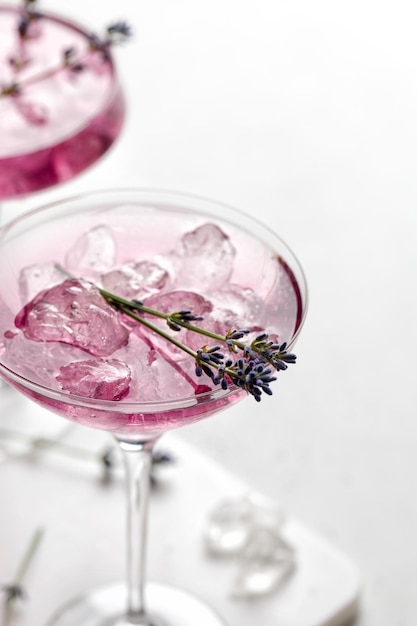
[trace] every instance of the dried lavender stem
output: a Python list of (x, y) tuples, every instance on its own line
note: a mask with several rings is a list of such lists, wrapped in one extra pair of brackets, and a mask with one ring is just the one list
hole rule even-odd
[[(11, 590), (21, 588), (21, 584), (39, 546), (44, 533), (44, 529), (40, 528), (35, 531), (35, 532), (19, 566), (15, 577), (12, 583), (6, 587)], [(18, 596), (18, 594), (9, 593), (7, 596), (7, 588), (6, 590), (6, 597), (3, 614), (2, 626), (9, 626), (13, 614), (14, 602)]]

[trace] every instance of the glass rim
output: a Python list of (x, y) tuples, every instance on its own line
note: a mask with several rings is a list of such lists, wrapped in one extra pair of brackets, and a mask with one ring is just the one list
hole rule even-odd
[[(31, 146), (23, 151), (13, 151), (3, 156), (0, 155), (0, 160), (25, 157), (50, 149), (58, 143), (66, 142), (79, 134), (89, 126), (94, 119), (100, 115), (103, 111), (108, 109), (113, 101), (119, 93), (122, 95), (121, 89), (115, 62), (110, 49), (106, 60), (109, 65), (110, 71), (110, 79), (106, 95), (102, 100), (102, 105), (80, 123), (76, 125), (66, 132), (60, 134), (58, 138), (55, 137), (52, 142), (45, 142), (41, 145), (37, 146)], [(46, 12), (42, 11), (42, 18), (52, 21), (78, 33), (86, 39), (90, 33), (88, 29), (79, 22), (61, 15), (48, 11)], [(21, 7), (0, 2), (0, 14), (3, 12), (9, 12), (17, 14), (21, 11)]]
[[(308, 288), (303, 268), (290, 247), (281, 237), (256, 218), (229, 204), (201, 195), (169, 189), (130, 187), (132, 188), (111, 188), (84, 192), (63, 198), (32, 209), (14, 218), (0, 227), (0, 249), (3, 240), (9, 231), (34, 216), (45, 213), (52, 209), (102, 197), (109, 200), (114, 196), (113, 206), (122, 205), (126, 198), (130, 198), (132, 203), (143, 205), (163, 200), (174, 207), (186, 209), (185, 203), (203, 203), (207, 210), (198, 207), (192, 208), (192, 212), (203, 215), (208, 215), (210, 206), (222, 209), (251, 225), (255, 225), (270, 239), (275, 239), (291, 258), (291, 263), (287, 266), (292, 270), (296, 267), (298, 274), (296, 284), (301, 283), (301, 318), (296, 330), (287, 345), (288, 349), (294, 345), (304, 324), (308, 307)], [(0, 371), (5, 379), (13, 382), (52, 400), (58, 400), (67, 404), (75, 404), (82, 407), (100, 409), (104, 411), (114, 411), (124, 414), (161, 412), (207, 404), (230, 397), (242, 391), (241, 387), (231, 384), (227, 390), (223, 390), (219, 384), (211, 390), (174, 399), (145, 401), (109, 400), (90, 398), (48, 388), (21, 375), (2, 363), (0, 358)], [(232, 222), (222, 215), (220, 219), (240, 227), (238, 220)], [(288, 260), (284, 255), (284, 261)]]

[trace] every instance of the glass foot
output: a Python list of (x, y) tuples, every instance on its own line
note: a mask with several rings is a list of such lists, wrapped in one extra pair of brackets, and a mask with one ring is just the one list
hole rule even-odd
[(212, 626), (225, 626), (224, 622), (213, 610), (198, 599), (181, 590), (158, 584), (152, 583), (146, 586), (145, 599), (147, 615), (142, 618), (130, 618), (125, 615), (126, 599), (126, 587), (122, 584), (100, 587), (74, 599), (57, 611), (45, 626)]

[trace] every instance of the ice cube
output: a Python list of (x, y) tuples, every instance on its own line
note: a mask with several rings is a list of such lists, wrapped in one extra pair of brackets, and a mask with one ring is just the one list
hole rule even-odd
[(167, 358), (159, 351), (155, 351), (151, 366), (149, 372), (155, 386), (158, 399), (164, 400), (172, 400), (191, 396), (194, 392), (194, 388), (191, 383), (189, 376), (182, 366), (177, 364), (174, 360)]
[(116, 244), (111, 229), (105, 225), (98, 225), (80, 236), (68, 252), (66, 256), (66, 266), (74, 272), (94, 274), (106, 272), (112, 268), (116, 262)]
[[(144, 301), (144, 305), (149, 308), (152, 308), (164, 313), (172, 313), (184, 310), (189, 310), (193, 314), (204, 318), (203, 322), (194, 322), (198, 326), (204, 326), (204, 322), (209, 315), (212, 310), (212, 306), (211, 302), (199, 294), (185, 290), (177, 290), (158, 294), (151, 296)], [(164, 320), (148, 315), (144, 315), (154, 324), (178, 340), (188, 344), (189, 339), (189, 334), (186, 330), (174, 331), (169, 328)], [(177, 347), (165, 340), (161, 340), (155, 335), (150, 335), (155, 342), (159, 345), (163, 345), (168, 354), (175, 355), (178, 357), (186, 357), (187, 355)], [(202, 343), (208, 343), (207, 338), (197, 334), (199, 348)]]
[(183, 290), (175, 290), (160, 294), (156, 294), (147, 298), (144, 302), (146, 307), (155, 309), (164, 313), (172, 313), (184, 310), (190, 310), (194, 315), (203, 316), (211, 312), (213, 308), (211, 302), (199, 294), (191, 291)]
[(251, 288), (242, 286), (235, 284), (231, 284), (214, 295), (212, 299), (217, 304), (225, 319), (229, 319), (229, 323), (233, 323), (237, 328), (249, 328), (254, 325), (258, 325), (263, 311), (263, 304), (262, 300)]
[(16, 330), (14, 333), (10, 332), (5, 333), (3, 362), (13, 370), (17, 372), (22, 376), (32, 381), (47, 387), (59, 389), (55, 379), (55, 374), (60, 367), (67, 364), (70, 360), (79, 360), (85, 357), (85, 352), (77, 348), (61, 343), (44, 342), (41, 346), (39, 343), (28, 340), (20, 331)]
[(169, 278), (168, 272), (157, 264), (151, 261), (143, 260), (141, 261), (128, 263), (101, 276), (103, 287), (107, 290), (127, 299), (137, 299), (141, 300), (146, 297), (158, 292), (164, 288)]
[(254, 522), (254, 509), (249, 499), (245, 498), (233, 500), (226, 500), (219, 503), (212, 512), (208, 520), (205, 536), (206, 546), (210, 553), (218, 555), (233, 555), (241, 552), (248, 542)]
[(179, 269), (176, 279), (178, 286), (207, 291), (220, 288), (230, 277), (233, 269), (235, 250), (229, 238), (216, 224), (206, 223), (183, 235), (178, 253)]
[(282, 511), (258, 494), (254, 493), (233, 499), (227, 499), (220, 502), (211, 513), (207, 522), (205, 538), (207, 547), (211, 553), (219, 555), (230, 555), (242, 553), (250, 542), (254, 532), (259, 527), (277, 529), (281, 527), (285, 516)]
[(215, 326), (218, 330), (214, 331), (224, 335), (230, 330), (248, 329), (257, 332), (265, 330), (260, 324), (263, 313), (263, 302), (251, 288), (246, 288), (235, 284), (231, 284), (227, 287), (209, 296), (213, 305), (213, 310), (211, 315), (212, 323), (216, 322)]
[(105, 360), (101, 359), (91, 360), (73, 362), (60, 368), (59, 373), (55, 378), (61, 385), (62, 389), (76, 395), (91, 398), (109, 400), (120, 400), (128, 394), (131, 378), (131, 372), (128, 366), (120, 360), (116, 359)]
[(233, 596), (246, 598), (263, 596), (277, 590), (294, 570), (295, 566), (295, 552), (293, 548), (283, 537), (278, 529), (259, 526), (254, 528), (249, 541), (242, 553), (237, 574), (232, 591)]
[(167, 400), (190, 396), (193, 394), (193, 383), (195, 384), (183, 362), (179, 364), (168, 351), (167, 344), (159, 346), (153, 344), (154, 336), (143, 327), (138, 325), (137, 332), (131, 334), (129, 345), (117, 354), (122, 358), (123, 351), (127, 354), (126, 359), (129, 363), (132, 371), (131, 396), (143, 401)]
[(22, 96), (19, 96), (12, 99), (16, 107), (19, 112), (25, 119), (29, 124), (34, 125), (43, 125), (47, 123), (49, 118), (49, 112), (47, 108), (43, 103), (31, 101), (23, 98)]
[(37, 295), (41, 291), (61, 282), (63, 279), (63, 273), (57, 269), (54, 263), (47, 262), (45, 263), (36, 264), (23, 268), (21, 271), (18, 279), (19, 291), (22, 303), (26, 303)]
[(118, 314), (104, 299), (94, 285), (86, 281), (74, 279), (68, 279), (62, 283), (40, 293), (19, 312), (15, 319), (15, 326), (21, 329), (26, 337), (35, 341), (47, 341), (67, 343), (77, 347), (95, 356), (108, 356), (128, 343), (129, 331), (121, 322)]

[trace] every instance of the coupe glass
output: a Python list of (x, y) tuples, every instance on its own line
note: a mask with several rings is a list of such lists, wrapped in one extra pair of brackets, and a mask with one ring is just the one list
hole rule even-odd
[[(110, 51), (106, 48), (105, 53), (91, 48), (91, 34), (82, 27), (61, 17), (43, 13), (41, 18), (32, 20), (23, 38), (19, 33), (25, 25), (25, 8), (0, 4), (0, 201), (25, 195), (67, 181), (90, 166), (109, 149), (121, 130), (125, 109), (123, 97)], [(18, 84), (20, 88), (10, 95), (13, 84)]]
[[(2, 220), (2, 201), (14, 199), (68, 181), (94, 163), (109, 149), (120, 133), (125, 115), (125, 103), (110, 50), (106, 50), (105, 59), (101, 53), (89, 49), (91, 34), (79, 25), (57, 16), (43, 13), (40, 20), (35, 19), (28, 29), (26, 38), (19, 36), (19, 28), (25, 15), (24, 7), (0, 4), (0, 224)], [(72, 50), (72, 64), (84, 65), (82, 71), (62, 67), (63, 52)], [(3, 95), (8, 88), (18, 83), (22, 87), (13, 95)]]
[[(30, 212), (12, 221), (0, 231), (0, 374), (13, 386), (37, 403), (63, 417), (83, 425), (111, 432), (120, 448), (126, 472), (127, 537), (127, 582), (95, 589), (68, 603), (51, 618), (47, 626), (219, 626), (223, 622), (211, 608), (187, 592), (156, 583), (145, 583), (146, 519), (153, 445), (164, 432), (215, 414), (248, 396), (247, 392), (232, 384), (227, 389), (212, 384), (211, 378), (194, 376), (194, 358), (178, 353), (173, 346), (146, 329), (137, 334), (138, 323), (127, 322), (130, 333), (129, 344), (114, 354), (128, 364), (132, 370), (131, 388), (127, 396), (119, 400), (94, 398), (64, 390), (57, 382), (56, 375), (65, 360), (91, 360), (91, 355), (67, 344), (26, 340), (14, 325), (15, 316), (23, 307), (33, 285), (24, 285), (26, 268), (34, 267), (48, 282), (50, 267), (63, 266), (87, 273), (90, 279), (107, 285), (123, 267), (132, 269), (132, 262), (154, 267), (137, 289), (144, 303), (167, 297), (177, 311), (184, 308), (184, 298), (209, 309), (207, 316), (199, 325), (240, 322), (259, 331), (259, 323), (276, 333), (292, 347), (305, 319), (307, 291), (303, 272), (292, 252), (270, 229), (235, 209), (203, 198), (169, 192), (146, 190), (119, 190), (94, 193), (61, 201)], [(120, 287), (131, 288), (122, 277)], [(197, 335), (202, 344), (208, 338)]]

